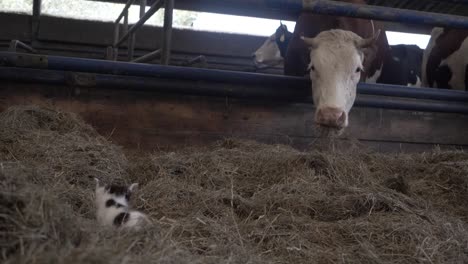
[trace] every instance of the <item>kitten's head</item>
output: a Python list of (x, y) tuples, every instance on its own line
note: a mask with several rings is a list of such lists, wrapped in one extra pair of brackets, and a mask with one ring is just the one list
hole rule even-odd
[(128, 207), (130, 202), (131, 194), (134, 192), (138, 185), (138, 183), (134, 183), (129, 186), (115, 185), (102, 185), (99, 180), (95, 177), (96, 183), (96, 187), (95, 191), (96, 197), (96, 203), (98, 207), (109, 207), (113, 206), (118, 207)]

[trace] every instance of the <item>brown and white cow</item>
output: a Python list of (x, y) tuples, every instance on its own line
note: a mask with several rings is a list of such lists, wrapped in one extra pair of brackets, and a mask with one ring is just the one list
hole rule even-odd
[[(384, 60), (390, 50), (385, 33), (379, 35), (380, 30), (380, 24), (374, 21), (352, 18), (302, 13), (297, 22), (285, 59), (285, 75), (302, 76), (307, 75), (307, 69), (310, 69), (310, 78), (312, 82), (314, 103), (316, 107), (315, 122), (320, 125), (342, 129), (348, 125), (348, 115), (356, 96), (356, 86), (359, 81), (376, 82), (380, 74)], [(365, 4), (365, 0), (349, 0), (345, 2)]]
[(429, 87), (450, 89), (463, 90), (468, 90), (468, 30), (434, 28), (431, 33), (431, 38), (427, 47), (424, 53), (423, 59), (422, 70), (423, 86)]

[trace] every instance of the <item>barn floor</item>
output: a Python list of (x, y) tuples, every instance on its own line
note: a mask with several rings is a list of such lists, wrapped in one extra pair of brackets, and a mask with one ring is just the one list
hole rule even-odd
[[(463, 152), (444, 152), (436, 150), (430, 153), (389, 155), (373, 153), (356, 146), (346, 152), (320, 151), (301, 152), (284, 145), (266, 145), (248, 141), (226, 140), (205, 148), (189, 148), (176, 152), (130, 153), (111, 143), (74, 115), (49, 109), (27, 106), (11, 108), (0, 114), (0, 261), (8, 263), (316, 263), (468, 263), (468, 154)], [(138, 233), (99, 228), (95, 222), (93, 192), (95, 184), (92, 177), (98, 177), (107, 182), (137, 182), (141, 185), (134, 199), (135, 206), (149, 214), (155, 223)]]

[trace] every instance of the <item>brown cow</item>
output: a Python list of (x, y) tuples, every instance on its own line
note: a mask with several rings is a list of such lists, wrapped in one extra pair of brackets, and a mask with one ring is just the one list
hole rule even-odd
[(424, 53), (422, 69), (423, 86), (429, 87), (450, 89), (463, 90), (468, 89), (468, 30), (434, 28), (431, 34), (431, 38), (427, 47)]
[[(380, 74), (384, 62), (389, 52), (389, 46), (385, 33), (380, 34), (379, 39), (380, 26), (379, 22), (361, 19), (302, 13), (297, 21), (293, 36), (290, 42), (286, 56), (284, 69), (286, 75), (303, 76), (307, 74), (307, 70), (310, 69), (310, 76), (313, 86), (314, 103), (316, 107), (315, 120), (317, 124), (341, 129), (348, 125), (348, 114), (355, 100), (357, 83), (361, 80), (369, 82), (376, 82)], [(349, 0), (345, 2), (365, 4), (364, 0)], [(307, 37), (301, 39), (301, 35)]]

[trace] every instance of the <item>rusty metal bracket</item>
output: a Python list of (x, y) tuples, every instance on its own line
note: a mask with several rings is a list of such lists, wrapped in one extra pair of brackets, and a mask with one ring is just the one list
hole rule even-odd
[(25, 43), (18, 40), (12, 40), (10, 43), (8, 51), (13, 52), (17, 52), (18, 47), (20, 47), (25, 50), (31, 53), (38, 53), (38, 51), (33, 48)]
[(96, 74), (91, 73), (71, 72), (67, 74), (67, 83), (70, 85), (82, 87), (95, 87), (96, 85)]
[(21, 53), (11, 53), (7, 55), (9, 56), (4, 57), (0, 63), (2, 65), (7, 66), (20, 67), (35, 68), (44, 69), (48, 68), (48, 56), (46, 55), (41, 55)]

